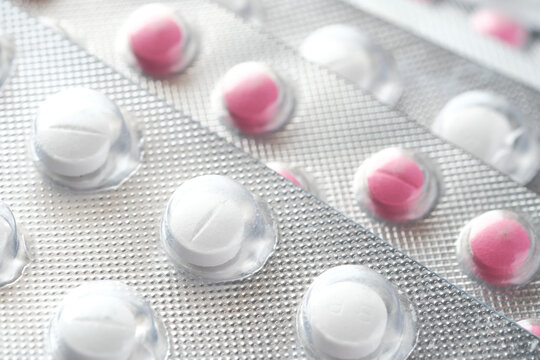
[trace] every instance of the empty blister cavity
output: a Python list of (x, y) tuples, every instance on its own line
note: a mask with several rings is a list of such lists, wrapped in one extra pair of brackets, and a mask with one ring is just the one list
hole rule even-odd
[(390, 105), (394, 105), (402, 94), (402, 85), (395, 61), (391, 53), (384, 49), (372, 39), (355, 27), (341, 24), (325, 26), (313, 32), (304, 40), (300, 47), (300, 53), (308, 60), (326, 66), (350, 81), (371, 92), (381, 101)]
[(256, 62), (244, 62), (236, 65), (229, 70), (220, 81), (213, 94), (213, 99), (218, 115), (222, 122), (234, 129), (246, 134), (255, 135), (275, 131), (282, 127), (292, 116), (294, 105), (294, 95), (290, 86), (273, 70), (267, 65)]
[(381, 275), (366, 267), (357, 265), (344, 265), (332, 268), (316, 278), (304, 295), (297, 313), (297, 332), (300, 342), (310, 357), (317, 359), (338, 359), (347, 360), (378, 359), (390, 359), (394, 360), (405, 359), (414, 347), (418, 333), (414, 307), (392, 284)]
[(432, 126), (433, 132), (449, 142), (461, 147), (512, 178), (522, 184), (528, 183), (538, 171), (540, 164), (540, 148), (537, 135), (533, 128), (526, 123), (522, 115), (502, 97), (492, 93), (481, 91), (471, 91), (459, 95), (447, 103), (436, 118)]
[(160, 360), (166, 359), (169, 347), (167, 333), (163, 324), (142, 296), (133, 289), (119, 282), (111, 281), (96, 281), (84, 284), (68, 293), (56, 312), (50, 324), (46, 339), (49, 350), (54, 359), (59, 360), (143, 360), (147, 359)]
[(249, 192), (245, 187), (226, 176), (214, 175), (206, 175), (191, 179), (183, 183), (174, 193), (169, 202), (161, 223), (161, 242), (165, 251), (177, 269), (186, 274), (197, 278), (216, 282), (236, 280), (247, 277), (260, 270), (273, 252), (278, 240), (277, 226), (266, 203)]
[(269, 162), (267, 166), (282, 176), (296, 185), (319, 197), (322, 196), (316, 184), (311, 175), (306, 172), (298, 167), (281, 162)]
[(536, 232), (533, 227), (524, 216), (507, 210), (494, 210), (483, 214), (473, 219), (462, 229), (457, 242), (457, 255), (459, 263), (467, 274), (476, 279), (489, 285), (497, 287), (518, 287), (526, 284), (534, 278), (540, 267), (540, 249)]
[(473, 13), (471, 19), (471, 27), (477, 32), (497, 39), (507, 44), (518, 48), (526, 45), (529, 40), (529, 30), (516, 19), (512, 18), (511, 14), (506, 14), (504, 11), (493, 8), (481, 8)]
[(260, 24), (264, 21), (264, 10), (263, 6), (262, 1), (258, 0), (216, 0), (217, 3), (225, 7), (247, 20)]
[(13, 282), (21, 276), (24, 268), (28, 263), (29, 259), (25, 239), (22, 232), (18, 229), (17, 224), (12, 212), (6, 204), (0, 201), (0, 287), (4, 286)]
[(156, 3), (150, 3), (142, 6), (134, 11), (128, 18), (119, 32), (117, 40), (117, 48), (123, 58), (133, 67), (148, 75), (159, 76), (165, 76), (180, 72), (190, 65), (197, 53), (198, 47), (198, 40), (192, 27), (180, 16), (179, 11), (165, 5)]
[(540, 319), (526, 319), (516, 322), (522, 327), (537, 336), (540, 337)]
[(8, 77), (11, 71), (13, 64), (15, 53), (15, 48), (13, 43), (8, 35), (4, 33), (0, 29), (0, 88)]
[(138, 167), (142, 154), (142, 140), (129, 115), (122, 112), (116, 104), (100, 92), (84, 88), (68, 88), (48, 97), (40, 106), (34, 122), (31, 140), (31, 150), (32, 156), (39, 170), (58, 184), (74, 190), (99, 190), (118, 186), (128, 178)]
[(355, 174), (353, 186), (354, 195), (362, 207), (372, 215), (391, 222), (404, 222), (413, 221), (425, 217), (434, 207), (440, 195), (442, 186), (435, 166), (426, 158), (422, 155), (408, 150), (397, 148), (387, 148), (376, 153), (364, 161)]

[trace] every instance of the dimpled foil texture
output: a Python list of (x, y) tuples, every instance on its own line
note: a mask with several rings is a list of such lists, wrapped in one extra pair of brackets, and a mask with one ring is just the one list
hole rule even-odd
[[(463, 152), (442, 142), (416, 123), (389, 109), (336, 75), (301, 59), (297, 53), (281, 43), (245, 24), (232, 13), (210, 2), (190, 0), (174, 3), (185, 17), (190, 19), (201, 35), (201, 49), (197, 59), (181, 76), (160, 80), (144, 77), (133, 71), (117, 53), (110, 39), (133, 9), (143, 4), (143, 0), (100, 2), (99, 7), (82, 0), (56, 0), (48, 2), (29, 2), (24, 4), (37, 14), (65, 20), (84, 29), (89, 50), (144, 87), (158, 94), (228, 140), (264, 162), (280, 161), (300, 166), (313, 175), (326, 202), (440, 275), (513, 320), (540, 317), (540, 281), (536, 280), (523, 289), (505, 292), (494, 292), (468, 278), (458, 265), (455, 243), (463, 226), (478, 214), (495, 209), (514, 209), (529, 215), (533, 223), (540, 223), (540, 201), (536, 196)], [(437, 76), (444, 76), (438, 61), (464, 71), (465, 77), (459, 77), (460, 91), (467, 88), (467, 82), (480, 68), (483, 79), (504, 78), (463, 59), (337, 0), (287, 1), (264, 2), (268, 14), (264, 27), (296, 47), (314, 28), (342, 21), (370, 30), (370, 35), (377, 34), (376, 40), (397, 55), (396, 59), (411, 65), (412, 89), (419, 89), (417, 98), (411, 91), (407, 96), (414, 111), (431, 110), (434, 116), (440, 110), (430, 102), (438, 102), (441, 108), (448, 99), (439, 96), (435, 87), (424, 93), (422, 86), (435, 86)], [(405, 226), (395, 226), (376, 221), (360, 208), (352, 189), (354, 174), (364, 160), (382, 149), (396, 146), (424, 153), (440, 168), (443, 192), (435, 209), (425, 220)], [(245, 137), (231, 131), (221, 123), (212, 106), (211, 94), (219, 80), (232, 66), (245, 61), (262, 61), (277, 71), (293, 86), (297, 104), (293, 118), (281, 130), (264, 137)], [(530, 94), (527, 105), (534, 106), (539, 102)], [(221, 24), (220, 31), (207, 24)], [(422, 61), (426, 61), (425, 73), (421, 72)], [(410, 51), (399, 53), (399, 45)], [(508, 88), (515, 83), (505, 79)], [(91, 10), (96, 16), (85, 16)], [(520, 98), (516, 91), (512, 99)]]
[[(385, 276), (415, 304), (422, 332), (412, 358), (533, 358), (537, 353), (537, 339), (503, 317), (495, 313), (367, 231), (317, 200), (197, 123), (139, 88), (52, 30), (44, 27), (6, 1), (0, 1), (0, 18), (14, 36), (21, 51), (18, 74), (6, 88), (0, 100), (0, 135), (5, 139), (1, 149), (4, 161), (0, 183), (1, 195), (25, 225), (29, 235), (36, 239), (35, 256), (21, 280), (0, 292), (0, 356), (4, 359), (49, 359), (45, 349), (45, 332), (56, 308), (68, 291), (89, 280), (117, 280), (136, 288), (162, 319), (171, 339), (170, 358), (305, 358), (305, 353), (297, 346), (294, 321), (296, 309), (304, 291), (315, 277), (332, 266), (349, 263), (364, 264)], [(279, 224), (281, 241), (275, 253), (260, 273), (245, 281), (222, 285), (204, 285), (186, 280), (176, 273), (159, 246), (159, 221), (168, 199), (178, 184), (195, 176), (209, 173), (229, 175), (269, 202)], [(49, 94), (74, 84), (101, 90), (134, 115), (142, 129), (145, 140), (145, 155), (138, 171), (118, 189), (106, 193), (78, 195), (63, 192), (46, 184), (34, 169), (27, 152), (26, 141), (39, 102)]]

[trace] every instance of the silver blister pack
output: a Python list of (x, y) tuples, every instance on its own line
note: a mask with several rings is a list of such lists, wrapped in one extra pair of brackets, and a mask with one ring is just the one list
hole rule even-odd
[[(65, 292), (86, 280), (121, 280), (142, 293), (163, 320), (172, 340), (171, 357), (204, 358), (304, 358), (296, 339), (295, 316), (301, 297), (313, 279), (331, 266), (354, 263), (366, 265), (387, 277), (416, 307), (420, 333), (412, 358), (536, 358), (538, 340), (476, 301), (326, 205), (292, 186), (249, 156), (123, 78), (67, 40), (14, 9), (9, 2), (2, 2), (2, 23), (16, 39), (20, 52), (17, 71), (2, 94), (2, 114), (11, 140), (5, 154), (15, 166), (5, 168), (3, 196), (36, 241), (35, 258), (17, 284), (2, 291), (0, 315), (3, 319), (0, 334), (5, 339), (0, 352), (6, 358), (44, 358), (44, 331)], [(505, 202), (510, 207), (524, 207), (532, 213), (539, 205), (536, 197), (469, 156), (431, 136), (426, 131), (330, 73), (305, 62), (293, 52), (255, 31), (246, 31), (246, 26), (214, 5), (187, 1), (181, 9), (200, 26), (206, 21), (226, 27), (228, 32), (206, 30), (199, 60), (175, 81), (156, 81), (141, 77), (142, 82), (238, 145), (265, 160), (281, 159), (305, 164), (320, 181), (327, 201), (426, 264), (484, 300), (501, 299), (501, 294), (482, 293), (485, 289), (470, 281), (456, 268), (453, 245), (460, 227), (473, 214)], [(228, 174), (268, 202), (279, 224), (280, 238), (276, 251), (258, 274), (242, 282), (222, 285), (201, 285), (178, 276), (159, 246), (159, 224), (169, 198), (179, 183), (202, 174)], [(40, 178), (28, 156), (25, 144), (39, 101), (66, 86), (83, 85), (102, 91), (137, 118), (145, 143), (144, 158), (138, 171), (117, 190), (91, 195), (72, 195), (50, 187)], [(351, 193), (352, 175), (362, 160), (378, 149), (395, 144), (401, 137), (409, 139), (398, 144), (425, 152), (440, 165), (446, 192), (432, 215), (420, 224), (399, 227), (381, 224), (362, 214)], [(235, 63), (253, 58), (269, 63), (291, 77), (300, 101), (294, 118), (283, 130), (260, 139), (247, 139), (227, 131), (209, 112), (211, 90), (221, 75)], [(102, 36), (119, 24), (102, 15), (91, 18), (104, 23)], [(458, 217), (452, 212), (459, 201), (465, 201), (468, 212)], [(423, 242), (439, 241), (436, 247), (420, 248)], [(513, 305), (521, 293), (506, 294)], [(534, 297), (534, 286), (520, 292)], [(500, 307), (507, 315), (513, 308)], [(64, 11), (73, 11), (73, 7), (63, 6)]]
[[(308, 64), (294, 52), (257, 31), (251, 30), (234, 16), (211, 4), (188, 1), (177, 4), (185, 18), (189, 18), (201, 35), (201, 52), (192, 67), (178, 77), (162, 80), (143, 77), (131, 70), (108, 39), (121, 27), (124, 20), (143, 1), (120, 4), (103, 4), (97, 9), (99, 16), (87, 17), (78, 11), (85, 3), (57, 1), (47, 5), (32, 3), (35, 11), (70, 21), (88, 29), (87, 43), (91, 50), (145, 87), (161, 95), (230, 141), (264, 161), (282, 161), (304, 167), (311, 173), (325, 201), (383, 238), (412, 257), (515, 321), (540, 316), (536, 300), (540, 293), (540, 282), (536, 281), (521, 290), (493, 291), (469, 279), (458, 267), (455, 246), (460, 230), (468, 221), (484, 212), (500, 208), (520, 210), (538, 223), (537, 210), (540, 203), (537, 197), (464, 153), (443, 143), (421, 127), (396, 112), (390, 111), (353, 86), (345, 83), (335, 75)], [(434, 89), (437, 77), (448, 76), (441, 69), (446, 65), (469, 75), (452, 80), (467, 90), (469, 78), (482, 80), (501, 89), (503, 83), (518, 96), (518, 88), (523, 91), (522, 103), (527, 114), (534, 113), (534, 92), (426, 42), (338, 1), (321, 0), (313, 2), (266, 2), (267, 27), (295, 46), (315, 27), (338, 22), (349, 22), (386, 35), (376, 39), (395, 52), (403, 47), (403, 53), (397, 53), (395, 58), (406, 62), (401, 67), (411, 66), (405, 76), (411, 82), (408, 89), (417, 89), (416, 93), (406, 93), (398, 105), (400, 109), (421, 112), (425, 120), (457, 89), (448, 87), (438, 92)], [(443, 185), (442, 197), (430, 216), (421, 222), (404, 226), (390, 225), (373, 219), (362, 210), (353, 195), (353, 180), (356, 170), (365, 159), (382, 149), (394, 146), (408, 148), (427, 155), (440, 169)], [(292, 120), (280, 131), (261, 137), (245, 137), (229, 131), (220, 121), (212, 106), (211, 94), (219, 80), (231, 67), (241, 62), (253, 60), (267, 62), (293, 85), (298, 104)], [(415, 57), (400, 56), (408, 53), (433, 54), (424, 57), (426, 75), (421, 70), (423, 65), (414, 63)], [(230, 30), (220, 35), (203, 26), (208, 23), (218, 23)], [(434, 78), (422, 84), (427, 74), (432, 74)]]
[[(396, 107), (426, 127), (430, 127), (437, 115), (452, 98), (467, 91), (482, 90), (493, 92), (504, 97), (520, 111), (528, 122), (538, 130), (540, 124), (537, 119), (540, 109), (536, 100), (538, 96), (538, 85), (536, 73), (536, 66), (532, 61), (515, 56), (505, 56), (503, 49), (497, 44), (485, 44), (484, 39), (468, 39), (468, 31), (452, 32), (451, 25), (464, 25), (445, 18), (444, 26), (439, 26), (436, 22), (437, 7), (448, 7), (448, 4), (436, 4), (432, 12), (415, 11), (421, 5), (412, 3), (407, 0), (392, 0), (386, 3), (357, 0), (320, 0), (316, 1), (285, 2), (275, 1), (266, 3), (267, 20), (265, 24), (265, 28), (294, 48), (299, 48), (309, 34), (322, 27), (334, 24), (344, 24), (356, 27), (379, 44), (383, 48), (393, 54), (403, 86), (403, 92)], [(472, 56), (473, 60), (483, 56), (499, 61), (497, 68), (520, 69), (513, 71), (521, 72), (521, 77), (513, 76), (519, 79), (531, 79), (528, 86), (485, 67), (420, 38), (402, 29), (403, 27), (411, 31), (416, 30), (432, 41), (448, 38), (463, 44), (470, 43), (469, 47), (476, 57)], [(540, 191), (538, 174), (528, 185), (535, 193)], [(414, 22), (423, 25), (423, 32), (407, 25)], [(397, 25), (390, 24), (385, 21), (396, 21)], [(429, 28), (434, 31), (433, 37), (428, 32)], [(384, 21), (378, 18), (372, 15), (384, 17)], [(460, 49), (449, 46), (456, 51)]]

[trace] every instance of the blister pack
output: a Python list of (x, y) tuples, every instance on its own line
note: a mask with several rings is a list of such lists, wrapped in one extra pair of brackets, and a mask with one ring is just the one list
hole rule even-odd
[[(466, 276), (460, 269), (456, 246), (460, 231), (471, 219), (485, 212), (498, 209), (514, 210), (524, 214), (537, 224), (537, 197), (465, 154), (444, 144), (424, 129), (395, 111), (391, 111), (336, 75), (311, 67), (294, 52), (264, 35), (211, 4), (187, 1), (175, 5), (200, 39), (200, 53), (194, 64), (178, 76), (165, 78), (143, 76), (129, 64), (110, 39), (112, 34), (117, 34), (129, 17), (144, 1), (122, 4), (122, 11), (111, 5), (99, 6), (100, 16), (87, 17), (77, 10), (86, 3), (58, 1), (35, 9), (41, 13), (70, 21), (88, 29), (85, 42), (91, 50), (151, 91), (155, 91), (223, 136), (265, 162), (279, 161), (304, 168), (311, 174), (321, 198), (426, 266), (516, 321), (539, 316), (535, 300), (540, 291), (537, 280), (523, 288), (510, 291), (489, 289)], [(415, 37), (338, 1), (321, 0), (307, 3), (274, 2), (265, 4), (265, 27), (295, 46), (317, 26), (347, 21), (385, 36), (375, 40), (392, 50), (403, 74), (404, 93), (397, 105), (398, 110), (410, 110), (414, 119), (421, 112), (420, 120), (429, 118), (430, 108), (437, 101), (442, 108), (444, 95), (427, 89), (435, 85), (437, 76), (455, 78), (442, 69), (444, 64), (471, 76), (460, 76), (460, 90), (450, 86), (441, 88), (445, 94), (468, 89), (474, 81), (482, 79), (502, 88), (500, 81), (528, 96), (526, 115), (534, 113), (533, 92), (505, 78)], [(427, 218), (416, 222), (396, 225), (366, 211), (357, 197), (353, 186), (355, 174), (362, 163), (375, 153), (392, 146), (415, 152), (435, 165), (431, 176), (423, 178), (437, 179), (440, 185)], [(232, 130), (222, 120), (222, 107), (216, 108), (214, 94), (228, 71), (238, 64), (251, 61), (265, 63), (288, 84), (295, 102), (294, 112), (280, 130), (256, 136)], [(220, 37), (204, 26), (208, 22), (221, 24), (231, 30)], [(414, 63), (408, 54), (430, 53), (434, 56), (422, 56), (422, 62)], [(419, 191), (431, 183), (423, 180), (418, 185)], [(391, 218), (396, 214), (396, 204), (391, 204)], [(415, 191), (409, 194), (423, 194)]]
[[(177, 78), (156, 79), (141, 76), (115, 49), (110, 34), (125, 19), (112, 9), (121, 5), (127, 16), (140, 3), (105, 3), (89, 18), (77, 2), (63, 3), (59, 9), (97, 23), (92, 36), (109, 36), (102, 58), (117, 60), (118, 67), (215, 131), (262, 159), (301, 163), (310, 171), (327, 201), (420, 261), (422, 265), (286, 180), (184, 114), (172, 108), (87, 54), (77, 45), (21, 12), (8, 1), (1, 1), (0, 17), (3, 28), (16, 40), (16, 69), (2, 89), (0, 114), (6, 154), (0, 191), (33, 244), (31, 259), (19, 281), (0, 291), (1, 355), (7, 359), (85, 356), (89, 358), (132, 358), (160, 354), (165, 330), (170, 358), (385, 358), (405, 357), (412, 349), (411, 358), (536, 358), (539, 340), (426, 268), (424, 264), (503, 312), (520, 317), (502, 302), (527, 301), (538, 291), (534, 286), (509, 292), (490, 292), (459, 271), (454, 247), (461, 227), (474, 214), (497, 206), (519, 207), (533, 218), (540, 203), (536, 196), (466, 154), (432, 136), (427, 131), (326, 70), (301, 60), (296, 53), (248, 26), (213, 4), (187, 0), (179, 9), (200, 37), (200, 52), (193, 65)], [(56, 92), (76, 87), (90, 88), (107, 95), (141, 132), (143, 148), (137, 168), (112, 189), (92, 193), (68, 186), (36, 168), (30, 150), (40, 104)], [(212, 92), (229, 68), (245, 61), (265, 62), (290, 84), (295, 98), (294, 114), (279, 131), (252, 138), (228, 129), (212, 106)], [(375, 199), (392, 213), (415, 206), (432, 179), (442, 183), (431, 215), (418, 223), (397, 225), (376, 220), (362, 211), (351, 189), (354, 175), (362, 160), (384, 148), (397, 145), (414, 151), (391, 152), (399, 172), (380, 166), (366, 181), (372, 189), (398, 183), (400, 203), (380, 196)], [(76, 135), (96, 136), (109, 146), (92, 147), (90, 164), (101, 163), (104, 150), (110, 156), (119, 133), (92, 121), (96, 127), (74, 128), (71, 124), (48, 122), (48, 130), (67, 130)], [(64, 146), (51, 146), (57, 156), (51, 171), (80, 170), (65, 157), (76, 136)], [(248, 268), (235, 268), (244, 248), (266, 242), (258, 263), (244, 262)], [(376, 329), (368, 338), (350, 338), (340, 325), (356, 326), (360, 323)], [(273, 111), (232, 112), (228, 113), (253, 121), (272, 119)], [(97, 287), (83, 288), (66, 293), (89, 281), (120, 280), (131, 288), (108, 282)], [(114, 321), (108, 332), (98, 332), (93, 323)], [(265, 93), (277, 109), (281, 103), (274, 90)], [(221, 224), (226, 224), (231, 237), (217, 238)], [(247, 271), (224, 280), (213, 275), (230, 276), (229, 269)], [(335, 304), (326, 291), (340, 295), (341, 303)], [(350, 321), (349, 315), (358, 316), (359, 323)], [(97, 45), (87, 38), (90, 49)], [(99, 341), (84, 342), (85, 336)], [(202, 194), (200, 187), (213, 189)]]

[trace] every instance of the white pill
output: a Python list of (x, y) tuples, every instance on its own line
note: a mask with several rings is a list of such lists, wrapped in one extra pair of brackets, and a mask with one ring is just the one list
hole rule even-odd
[(445, 139), (459, 146), (487, 162), (491, 163), (500, 151), (510, 147), (509, 136), (511, 136), (513, 129), (507, 117), (493, 109), (482, 106), (471, 106), (452, 112), (446, 114), (440, 124), (440, 135)]
[(34, 144), (36, 153), (48, 170), (59, 175), (76, 177), (89, 174), (97, 170), (106, 163), (112, 145), (119, 135), (123, 125), (123, 118), (117, 106), (103, 94), (93, 90), (82, 88), (70, 88), (53, 95), (41, 104), (34, 126)]
[(58, 345), (58, 355), (61, 359), (80, 360), (128, 360), (136, 345), (136, 334), (137, 324), (134, 316), (127, 303), (113, 297), (91, 296), (75, 298), (65, 303), (56, 325), (54, 336)]
[(310, 61), (327, 67), (349, 80), (370, 91), (381, 101), (390, 104), (394, 104), (401, 94), (402, 90), (401, 82), (393, 56), (356, 27), (342, 24), (335, 24), (320, 28), (308, 35), (299, 48), (301, 55)]
[(374, 68), (377, 65), (373, 63), (373, 59), (365, 45), (366, 41), (365, 36), (356, 29), (352, 27), (343, 25), (332, 25), (317, 30), (310, 34), (304, 41), (300, 49), (302, 56), (311, 61), (328, 66), (335, 71), (354, 82), (361, 84), (361, 86), (366, 87), (370, 85), (370, 80), (373, 76)]
[(365, 285), (350, 281), (345, 281), (332, 284), (322, 291), (312, 294), (309, 310), (314, 346), (320, 351), (335, 358), (344, 359), (357, 359), (366, 357), (373, 353), (380, 346), (386, 329), (388, 316), (386, 306), (380, 295)]
[(189, 264), (206, 267), (219, 266), (235, 258), (242, 246), (247, 234), (257, 226), (257, 209), (255, 200), (249, 191), (233, 180), (225, 176), (209, 175), (195, 178), (185, 182), (174, 193), (168, 206), (167, 219), (170, 233), (173, 239), (171, 246), (176, 255)]

